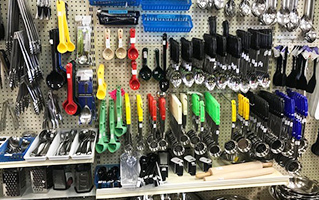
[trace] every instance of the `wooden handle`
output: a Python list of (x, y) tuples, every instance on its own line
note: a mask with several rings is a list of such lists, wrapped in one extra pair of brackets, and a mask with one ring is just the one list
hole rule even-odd
[(196, 178), (199, 179), (203, 179), (205, 177), (211, 176), (212, 175), (211, 170), (213, 168), (211, 168), (206, 172), (204, 172), (196, 173)]
[(272, 168), (263, 168), (254, 170), (250, 170), (234, 172), (225, 174), (215, 175), (207, 177), (204, 178), (204, 181), (212, 181), (219, 180), (236, 179), (249, 178), (266, 175), (272, 174), (275, 170), (275, 169), (271, 167)]
[(272, 162), (268, 162), (266, 163), (262, 163), (262, 164), (264, 168), (268, 167), (272, 167), (273, 165), (273, 163)]
[(181, 103), (175, 94), (171, 94), (170, 97), (170, 111), (177, 122), (178, 124), (182, 124), (182, 105)]

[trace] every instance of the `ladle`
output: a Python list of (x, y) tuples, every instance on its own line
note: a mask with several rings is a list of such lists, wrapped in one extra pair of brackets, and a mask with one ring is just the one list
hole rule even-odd
[(146, 81), (150, 80), (152, 76), (152, 72), (150, 68), (149, 68), (147, 64), (148, 52), (148, 48), (143, 48), (142, 53), (142, 68), (140, 69), (139, 74), (142, 79)]
[(160, 66), (159, 61), (159, 49), (155, 49), (155, 55), (156, 67), (153, 71), (153, 78), (158, 81), (159, 81), (163, 78), (164, 74), (164, 72)]
[(197, 0), (196, 2), (197, 6), (201, 9), (206, 9), (208, 6), (208, 0)]
[(105, 32), (105, 48), (103, 52), (103, 58), (108, 61), (113, 59), (114, 57), (114, 51), (111, 49), (110, 44), (110, 39), (111, 35), (110, 33), (110, 29), (106, 29)]
[(106, 96), (106, 92), (107, 86), (104, 79), (104, 68), (105, 68), (103, 64), (99, 64), (101, 65), (99, 66), (97, 74), (98, 78), (98, 86), (97, 93), (96, 95), (99, 100), (103, 100)]
[(266, 8), (266, 0), (256, 0), (252, 5), (251, 11), (252, 13), (255, 17), (259, 17), (265, 12)]
[(131, 61), (132, 71), (132, 76), (129, 82), (130, 88), (133, 90), (138, 90), (140, 87), (140, 83), (137, 77), (137, 62), (134, 60)]
[(167, 50), (168, 46), (167, 39), (167, 35), (165, 32), (163, 35), (163, 61), (162, 59), (163, 65), (163, 77), (160, 81), (159, 83), (160, 87), (160, 89), (162, 92), (166, 92), (169, 88), (169, 81), (166, 76), (167, 70)]
[[(110, 140), (108, 144), (108, 150), (112, 153), (116, 152), (120, 147), (121, 145), (121, 143), (117, 141), (115, 134), (115, 130), (116, 130), (115, 126), (115, 122), (114, 105), (114, 101), (111, 99), (110, 98), (109, 105), (109, 117), (110, 135)], [(119, 98), (118, 96), (117, 98)]]
[(268, 25), (272, 25), (276, 22), (277, 16), (277, 9), (276, 11), (277, 0), (268, 0), (267, 3), (268, 3), (266, 11), (260, 16), (260, 20), (263, 24)]
[(277, 13), (277, 18), (278, 24), (284, 27), (286, 27), (286, 26), (290, 20), (289, 18), (290, 14), (289, 7), (290, 1), (288, 0), (282, 0), (281, 3), (281, 7), (279, 11)]
[(98, 153), (102, 153), (108, 149), (108, 145), (109, 139), (106, 133), (106, 101), (104, 100), (102, 100), (100, 105), (99, 120), (99, 138), (95, 148), (97, 152)]
[(78, 106), (74, 101), (73, 98), (73, 68), (71, 63), (69, 63), (66, 65), (67, 75), (67, 83), (68, 87), (67, 92), (67, 100), (64, 101), (62, 105), (67, 114), (72, 115), (73, 115), (77, 112)]
[(82, 109), (80, 115), (79, 119), (80, 119), (81, 124), (89, 124), (91, 122), (92, 118), (92, 112), (88, 105), (85, 105)]
[(234, 0), (228, 0), (228, 2), (226, 4), (224, 9), (226, 16), (230, 17), (234, 17), (236, 14), (236, 4)]
[(59, 56), (57, 51), (59, 32), (58, 34), (58, 29), (54, 29), (49, 32), (50, 34), (51, 51), (52, 59), (52, 70), (48, 76), (46, 78), (46, 82), (48, 86), (49, 87), (54, 90), (57, 90), (63, 87), (65, 83), (66, 82), (65, 77), (59, 70), (58, 63), (58, 56)]
[(117, 48), (115, 53), (117, 58), (120, 59), (124, 59), (126, 57), (127, 53), (125, 49), (123, 47), (123, 29), (118, 29), (118, 48)]
[(115, 134), (118, 138), (119, 137), (125, 134), (127, 130), (127, 127), (123, 125), (122, 116), (122, 100), (121, 87), (119, 86), (117, 86), (116, 97), (116, 105), (117, 123), (115, 129)]
[(289, 17), (289, 21), (286, 25), (287, 30), (291, 32), (292, 31), (299, 27), (300, 22), (300, 18), (298, 12), (298, 0), (292, 0), (293, 2), (291, 4)]
[(68, 50), (68, 48), (66, 42), (64, 26), (64, 15), (66, 14), (65, 7), (65, 2), (63, 1), (56, 1), (58, 21), (59, 33), (59, 40), (60, 42), (58, 46), (57, 45), (57, 50), (62, 54), (67, 52)]
[(305, 32), (305, 36), (304, 36), (307, 42), (312, 43), (317, 39), (317, 33), (315, 29), (314, 28), (313, 26), (306, 34)]
[(300, 29), (305, 33), (309, 31), (310, 31), (313, 26), (313, 20), (314, 12), (315, 0), (305, 0), (304, 5), (304, 15), (302, 17), (300, 21)]
[(225, 7), (225, 1), (223, 0), (214, 0), (214, 7), (218, 10), (219, 10)]
[(248, 16), (251, 12), (251, 6), (248, 0), (242, 0), (239, 6), (239, 14), (242, 16)]
[(131, 45), (128, 51), (128, 58), (131, 60), (135, 60), (137, 59), (139, 55), (138, 51), (135, 47), (136, 39), (136, 31), (133, 27), (131, 30), (130, 28), (130, 43)]

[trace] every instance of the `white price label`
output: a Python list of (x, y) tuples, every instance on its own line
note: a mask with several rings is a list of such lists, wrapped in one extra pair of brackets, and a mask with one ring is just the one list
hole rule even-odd
[(98, 84), (101, 85), (103, 84), (103, 80), (102, 79), (98, 79)]
[(137, 75), (137, 70), (132, 70), (132, 75)]
[(67, 79), (70, 79), (71, 77), (71, 75), (69, 74), (67, 74)]
[(123, 43), (122, 39), (119, 39), (118, 44), (119, 42), (119, 48), (123, 47)]
[(136, 38), (130, 38), (130, 42), (131, 44), (135, 44), (136, 42)]

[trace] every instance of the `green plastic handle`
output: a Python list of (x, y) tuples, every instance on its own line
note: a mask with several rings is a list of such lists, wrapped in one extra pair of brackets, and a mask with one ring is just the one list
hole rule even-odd
[(215, 123), (216, 125), (220, 125), (220, 105), (216, 99), (208, 92), (205, 92), (204, 97), (205, 95), (206, 107), (206, 111), (208, 114), (212, 119)]
[(116, 103), (117, 121), (119, 121), (117, 122), (122, 121), (122, 99), (121, 90), (121, 86), (117, 86), (116, 99)]
[(205, 106), (204, 101), (200, 101), (199, 105), (200, 103), (200, 122), (203, 123), (205, 122)]
[(115, 130), (115, 121), (114, 106), (114, 102), (115, 101), (111, 100), (109, 102), (109, 123), (110, 133), (111, 135), (114, 134)]
[(196, 94), (192, 94), (192, 110), (195, 116), (199, 117), (200, 113), (200, 97)]
[(106, 133), (106, 127), (105, 129), (106, 125), (106, 101), (104, 100), (102, 100), (100, 106), (99, 123), (99, 130), (102, 137), (105, 143), (108, 143), (109, 141), (108, 135)]

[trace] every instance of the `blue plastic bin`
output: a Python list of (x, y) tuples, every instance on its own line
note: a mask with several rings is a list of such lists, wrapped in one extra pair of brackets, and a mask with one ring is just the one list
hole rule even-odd
[(185, 10), (189, 10), (192, 4), (192, 0), (141, 0), (142, 9), (145, 10), (165, 10), (176, 11)]
[(140, 4), (140, 0), (89, 0), (90, 5), (101, 6), (139, 6)]
[[(8, 146), (9, 140), (8, 140), (1, 146), (0, 151), (0, 162), (5, 162), (20, 161), (24, 161), (24, 156), (30, 147), (35, 138), (33, 137), (24, 137), (23, 139), (30, 141), (30, 143), (27, 149), (24, 150), (24, 152), (20, 153), (7, 154), (6, 151)], [(20, 144), (22, 141), (22, 139), (20, 139)]]
[(191, 16), (187, 15), (183, 15), (163, 14), (144, 14), (143, 16), (142, 14), (142, 18), (144, 29), (144, 31), (149, 32), (190, 32), (193, 27), (192, 19)]
[[(106, 165), (100, 165), (96, 166), (94, 174), (94, 183), (97, 189), (98, 188), (112, 188), (121, 187), (120, 178), (120, 165), (118, 164), (110, 164)], [(106, 169), (107, 171), (111, 169), (113, 167), (118, 167), (119, 169), (117, 176), (117, 179), (119, 180), (113, 181), (107, 181), (109, 182), (104, 181), (99, 182), (98, 170), (102, 167), (106, 167)]]

